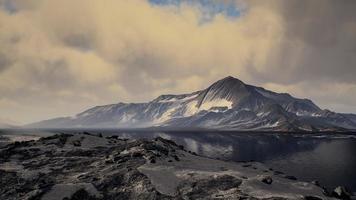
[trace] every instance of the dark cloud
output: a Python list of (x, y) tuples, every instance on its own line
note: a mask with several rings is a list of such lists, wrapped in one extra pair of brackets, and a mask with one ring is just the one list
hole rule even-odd
[(71, 47), (76, 48), (83, 51), (88, 51), (92, 49), (93, 47), (93, 39), (87, 34), (74, 34), (72, 35), (66, 36), (63, 40), (63, 42), (67, 45)]
[[(293, 84), (304, 81), (321, 80), (351, 83), (356, 83), (356, 50), (356, 1), (346, 1), (342, 0), (338, 1), (329, 0), (311, 1), (306, 1), (293, 0), (289, 1), (274, 1), (269, 5), (264, 5), (280, 14), (283, 24), (283, 28), (285, 32), (278, 45), (272, 48), (264, 70), (259, 71), (252, 65), (249, 70), (252, 76), (261, 77), (269, 82), (274, 82), (286, 84)], [(276, 76), (276, 72), (284, 75), (282, 76)], [(260, 0), (255, 3), (259, 4)]]
[(10, 66), (13, 62), (11, 59), (4, 55), (5, 54), (0, 53), (0, 73), (9, 67), (10, 67)]
[(0, 8), (4, 9), (7, 12), (11, 14), (16, 14), (17, 12), (34, 8), (40, 4), (42, 0), (0, 0)]
[(77, 85), (76, 76), (72, 73), (70, 73), (68, 62), (64, 59), (56, 59), (54, 60), (44, 60), (39, 63), (27, 63), (27, 66), (32, 68), (31, 72), (28, 76), (29, 80), (33, 81), (33, 86), (43, 88), (43, 90), (58, 90), (63, 89)]
[[(336, 47), (342, 40), (351, 38), (344, 38), (345, 32), (345, 26), (355, 26), (356, 22), (356, 17), (355, 13), (356, 7), (356, 2), (344, 0), (336, 1), (330, 0), (308, 1), (302, 1), (292, 0), (287, 2), (282, 3), (280, 10), (285, 22), (288, 37), (292, 37), (300, 39), (308, 43), (308, 44), (323, 47)], [(349, 45), (355, 45), (355, 41), (350, 41)]]

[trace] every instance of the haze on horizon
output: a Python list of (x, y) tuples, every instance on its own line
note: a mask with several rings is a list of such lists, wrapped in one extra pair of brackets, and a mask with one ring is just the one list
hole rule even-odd
[(60, 116), (67, 116), (75, 114), (93, 106), (121, 102), (139, 102), (148, 101), (162, 94), (178, 94), (204, 89), (212, 83), (226, 76), (233, 76), (249, 84), (260, 86), (278, 92), (286, 92), (301, 98), (309, 98), (321, 107), (339, 112), (356, 113), (356, 1), (317, 0), (313, 1), (301, 0), (224, 0), (220, 1), (208, 0), (108, 0), (104, 1), (90, 0), (0, 0), (0, 122), (15, 121), (22, 124)]

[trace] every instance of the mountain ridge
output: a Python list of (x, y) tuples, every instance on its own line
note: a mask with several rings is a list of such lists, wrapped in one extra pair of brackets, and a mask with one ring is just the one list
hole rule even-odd
[(11, 120), (3, 118), (0, 117), (0, 128), (5, 129), (11, 128), (15, 128), (18, 126), (14, 124), (18, 124), (17, 123)]
[(287, 93), (278, 93), (259, 87), (247, 84), (236, 78), (229, 76), (217, 81), (205, 89), (185, 94), (175, 95), (171, 94), (167, 95), (161, 95), (151, 101), (143, 103), (119, 103), (93, 107), (72, 117), (67, 117), (47, 120), (27, 125), (26, 127), (35, 128), (78, 128), (83, 127), (118, 128), (146, 128), (150, 127), (181, 128), (200, 128), (226, 130), (254, 131), (337, 131), (356, 130), (356, 115), (352, 114), (343, 114), (321, 109), (313, 101), (306, 99), (296, 98)]

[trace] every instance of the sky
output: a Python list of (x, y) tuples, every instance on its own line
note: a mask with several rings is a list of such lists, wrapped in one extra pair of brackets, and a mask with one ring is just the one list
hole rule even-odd
[(356, 1), (348, 0), (220, 0), (81, 0), (0, 0), (0, 122), (9, 121), (24, 124), (45, 119), (62, 116), (70, 116), (94, 106), (122, 102), (141, 102), (148, 101), (162, 94), (177, 94), (190, 92), (206, 88), (212, 83), (226, 76), (233, 76), (249, 84), (256, 85), (278, 92), (287, 92), (297, 97), (311, 99), (322, 108), (339, 112), (356, 113)]

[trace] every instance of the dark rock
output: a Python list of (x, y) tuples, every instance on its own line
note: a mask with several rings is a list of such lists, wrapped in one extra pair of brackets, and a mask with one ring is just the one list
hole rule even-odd
[(178, 146), (174, 141), (165, 139), (161, 137), (157, 137), (156, 136), (155, 141), (160, 141), (165, 144), (169, 144), (167, 145), (178, 147)]
[(291, 180), (296, 180), (298, 179), (294, 176), (287, 175), (283, 177)]
[(239, 179), (235, 177), (228, 175), (224, 175), (213, 178), (213, 177), (207, 179), (196, 181), (189, 182), (181, 184), (178, 188), (178, 192), (183, 198), (184, 199), (205, 199), (218, 191), (225, 191), (230, 189), (237, 188), (241, 185), (242, 181)]
[(68, 137), (74, 136), (71, 134), (58, 134), (44, 138), (42, 138), (38, 141), (47, 146), (48, 145), (55, 145), (61, 148), (63, 148), (63, 146), (64, 146), (66, 142)]
[(320, 183), (316, 180), (312, 181), (311, 183), (317, 186), (320, 186)]
[(131, 157), (142, 157), (143, 155), (143, 153), (141, 152), (133, 152), (131, 155)]
[(108, 164), (113, 164), (115, 162), (111, 159), (107, 159), (106, 161), (105, 159), (105, 163)]
[(85, 200), (83, 199), (88, 200), (97, 200), (99, 199), (95, 197), (90, 195), (85, 189), (81, 189), (77, 191), (72, 195), (73, 196), (69, 199), (72, 200)]
[(270, 176), (266, 176), (262, 178), (261, 181), (266, 184), (272, 184), (273, 180)]
[(96, 153), (96, 151), (94, 150), (89, 150), (77, 149), (73, 149), (75, 150), (68, 151), (64, 153), (64, 156), (67, 157), (77, 156), (90, 157), (94, 156)]
[(173, 157), (176, 161), (180, 161), (179, 157), (176, 155), (173, 156)]
[(304, 199), (307, 200), (323, 200), (321, 198), (313, 196), (305, 196)]
[(331, 192), (326, 188), (325, 187), (321, 187), (322, 189), (323, 194), (327, 196), (332, 196)]
[(77, 147), (80, 147), (81, 146), (81, 142), (78, 140), (76, 140), (72, 142), (73, 145)]
[(119, 136), (115, 135), (111, 136), (108, 136), (105, 138), (110, 139), (119, 139)]
[(227, 171), (228, 169), (224, 167), (220, 167), (218, 168), (222, 171)]
[(166, 147), (164, 147), (160, 145), (152, 143), (144, 143), (143, 142), (142, 147), (147, 150), (156, 151), (162, 154), (167, 155), (168, 155), (169, 151), (170, 150)]
[(283, 172), (279, 171), (276, 171), (272, 172), (276, 175), (278, 175), (285, 174)]
[(114, 161), (119, 164), (119, 163), (123, 163), (128, 161), (129, 160), (128, 156), (118, 156), (114, 158)]

